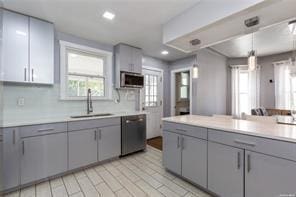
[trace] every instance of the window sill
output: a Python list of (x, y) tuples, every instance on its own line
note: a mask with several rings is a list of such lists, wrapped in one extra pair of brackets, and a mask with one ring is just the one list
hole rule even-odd
[[(76, 97), (78, 98), (72, 97), (67, 97), (65, 98), (60, 98), (61, 101), (86, 101), (87, 99), (87, 97)], [(114, 98), (104, 97), (100, 97), (102, 98), (98, 97), (92, 97), (92, 101), (112, 101), (113, 99)]]

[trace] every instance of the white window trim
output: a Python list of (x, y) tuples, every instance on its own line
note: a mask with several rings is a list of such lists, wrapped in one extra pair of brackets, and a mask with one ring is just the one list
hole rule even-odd
[(104, 68), (105, 76), (106, 74), (105, 81), (105, 96), (103, 97), (92, 97), (93, 100), (112, 100), (112, 94), (113, 86), (112, 82), (113, 64), (113, 53), (109, 51), (102, 50), (86, 46), (60, 40), (60, 99), (63, 100), (84, 100), (87, 98), (85, 97), (69, 97), (67, 94), (67, 76), (66, 53), (66, 48), (75, 49), (88, 53), (90, 53), (97, 54), (104, 57), (106, 61), (106, 63)]

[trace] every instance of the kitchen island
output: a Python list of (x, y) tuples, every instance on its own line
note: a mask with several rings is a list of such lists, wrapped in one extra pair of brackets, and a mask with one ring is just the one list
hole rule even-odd
[(296, 184), (294, 180), (296, 176), (296, 126), (275, 124), (271, 123), (263, 123), (251, 121), (220, 118), (192, 115), (182, 116), (164, 118), (163, 145), (163, 164), (166, 169), (213, 193), (223, 197), (250, 197), (292, 196), (296, 194)]

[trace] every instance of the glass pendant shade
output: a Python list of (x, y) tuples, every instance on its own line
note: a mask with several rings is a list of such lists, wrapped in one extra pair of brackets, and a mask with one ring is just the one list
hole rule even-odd
[(294, 21), (290, 21), (288, 25), (289, 27), (290, 32), (294, 35), (296, 35), (296, 20), (292, 20)]
[(195, 64), (193, 67), (193, 72), (192, 77), (195, 79), (199, 78), (198, 77), (198, 66)]
[(256, 52), (253, 50), (249, 52), (248, 61), (248, 69), (249, 71), (253, 71), (255, 70), (257, 65), (257, 61)]

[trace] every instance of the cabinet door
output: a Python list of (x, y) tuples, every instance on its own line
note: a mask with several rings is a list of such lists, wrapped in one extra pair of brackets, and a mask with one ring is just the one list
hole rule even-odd
[(28, 53), (29, 45), (29, 33), (28, 29), (29, 25), (29, 18), (26, 16), (4, 10), (3, 13), (3, 22), (2, 57), (3, 58), (2, 65), (1, 77), (3, 81), (24, 82), (29, 80), (29, 72), (28, 68), (29, 62), (28, 56), (29, 52)]
[(222, 197), (244, 197), (244, 166), (243, 162), (244, 158), (244, 150), (228, 146), (215, 143), (209, 141), (208, 144), (208, 189)]
[(141, 49), (133, 48), (132, 51), (132, 71), (136, 73), (142, 73), (142, 53)]
[(18, 128), (7, 128), (3, 129), (3, 184), (4, 190), (10, 189), (11, 188), (16, 187), (20, 184), (19, 180), (20, 174), (20, 164), (19, 160), (20, 154), (19, 143), (19, 133)]
[(261, 197), (286, 196), (295, 195), (296, 191), (295, 187), (296, 167), (296, 163), (288, 160), (273, 157), (262, 154), (246, 151), (245, 160), (246, 164), (245, 167), (245, 196), (248, 197), (260, 196)]
[(101, 161), (112, 158), (117, 157), (121, 154), (121, 129), (120, 125), (116, 126), (110, 126), (102, 128), (99, 128), (98, 133), (99, 138), (98, 149), (98, 155), (99, 161)]
[(207, 187), (207, 141), (191, 137), (183, 136), (182, 137), (182, 176), (205, 188)]
[(170, 132), (164, 131), (163, 134), (163, 163), (164, 167), (171, 171), (180, 175), (181, 175), (181, 136), (178, 134)]
[(54, 74), (54, 31), (53, 24), (40, 20), (30, 17), (30, 81), (36, 83), (49, 84), (53, 84)]
[(48, 135), (32, 137), (22, 139), (22, 143), (21, 168), (21, 184), (25, 184), (34, 181), (49, 177), (67, 171), (67, 133), (60, 133), (56, 134)]
[(120, 45), (119, 48), (119, 59), (120, 71), (132, 72), (132, 48), (130, 46), (124, 45)]
[(98, 155), (97, 151), (98, 147), (97, 142), (97, 129), (90, 129), (86, 130), (82, 130), (70, 132), (68, 133), (69, 153), (69, 162), (68, 160), (69, 169), (73, 169), (89, 165), (90, 164), (97, 162), (97, 155)]

